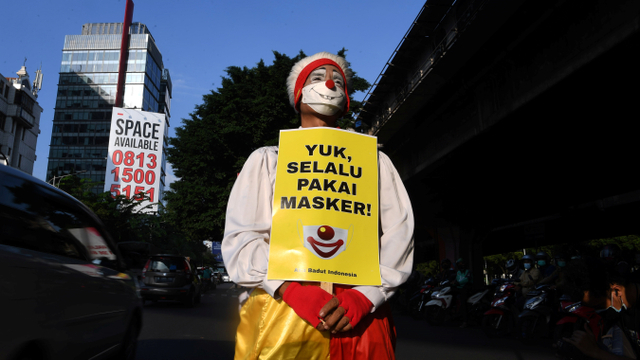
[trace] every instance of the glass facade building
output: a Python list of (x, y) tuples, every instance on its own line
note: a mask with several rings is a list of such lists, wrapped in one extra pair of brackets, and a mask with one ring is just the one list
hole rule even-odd
[[(47, 172), (47, 180), (57, 177), (72, 174), (103, 184), (105, 176), (112, 109), (115, 104), (123, 23), (84, 23), (81, 35), (67, 35), (65, 39), (60, 70)], [(169, 113), (171, 97), (171, 82), (168, 70), (164, 68), (161, 55), (150, 32), (144, 24), (132, 23), (130, 27), (130, 37), (123, 102), (122, 107), (147, 111), (166, 113), (166, 130), (169, 126)], [(165, 163), (163, 158), (161, 182), (164, 187)], [(167, 131), (164, 135), (166, 149)], [(102, 187), (96, 187), (96, 191), (102, 191)]]

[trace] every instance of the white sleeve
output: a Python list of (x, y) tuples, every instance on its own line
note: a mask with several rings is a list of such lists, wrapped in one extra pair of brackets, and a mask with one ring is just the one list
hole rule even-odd
[(226, 216), (225, 231), (221, 247), (222, 254), (226, 267), (231, 278), (237, 284), (248, 287), (258, 287), (263, 289), (272, 296), (284, 281), (276, 280), (267, 280), (267, 274), (272, 213), (273, 185), (277, 160), (276, 147), (258, 149), (251, 154), (244, 165), (231, 191), (228, 203)]
[(372, 312), (392, 296), (398, 287), (406, 281), (410, 275), (412, 270), (414, 246), (413, 242), (414, 220), (413, 213), (409, 197), (403, 184), (391, 160), (383, 153), (379, 151), (379, 207), (381, 228), (380, 247), (380, 270), (382, 281), (382, 286), (356, 286), (355, 289), (363, 293), (374, 305)]

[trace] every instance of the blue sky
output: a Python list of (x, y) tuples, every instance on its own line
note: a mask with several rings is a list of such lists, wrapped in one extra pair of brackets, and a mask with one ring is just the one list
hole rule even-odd
[[(135, 0), (133, 21), (147, 24), (163, 56), (164, 65), (171, 73), (173, 88), (170, 136), (201, 100), (203, 95), (219, 87), (226, 67), (233, 66), (253, 67), (261, 58), (269, 65), (273, 60), (273, 50), (293, 57), (301, 50), (310, 55), (320, 51), (336, 52), (343, 47), (348, 49), (347, 58), (358, 75), (373, 83), (409, 28), (424, 4), (424, 0), (315, 1), (293, 0), (276, 1), (266, 0), (207, 1), (203, 0)], [(35, 72), (41, 63), (44, 77), (38, 100), (44, 110), (40, 120), (41, 133), (38, 140), (33, 176), (45, 180), (59, 70), (65, 35), (80, 34), (83, 24), (94, 22), (123, 22), (126, 0), (23, 0), (19, 1), (3, 1), (0, 9), (3, 33), (0, 37), (0, 73), (6, 77), (14, 77), (27, 57), (27, 69), (33, 80)], [(365, 94), (356, 93), (355, 98), (361, 100)]]

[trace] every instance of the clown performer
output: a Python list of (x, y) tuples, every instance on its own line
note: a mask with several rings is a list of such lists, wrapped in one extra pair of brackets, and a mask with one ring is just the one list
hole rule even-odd
[[(387, 301), (411, 273), (413, 258), (413, 238), (414, 220), (409, 197), (397, 172), (389, 158), (379, 151), (379, 191), (380, 227), (379, 250), (381, 286), (352, 286), (335, 284), (333, 295), (321, 289), (318, 282), (296, 282), (267, 279), (267, 273), (278, 146), (259, 148), (251, 154), (238, 176), (229, 198), (222, 252), (230, 277), (236, 283), (254, 290), (240, 309), (240, 321), (236, 336), (235, 359), (394, 359), (396, 333)], [(323, 127), (336, 127), (337, 120), (347, 113), (349, 107), (348, 84), (352, 74), (346, 59), (326, 52), (322, 52), (302, 59), (294, 65), (287, 80), (288, 91), (291, 104), (300, 114), (302, 128)]]

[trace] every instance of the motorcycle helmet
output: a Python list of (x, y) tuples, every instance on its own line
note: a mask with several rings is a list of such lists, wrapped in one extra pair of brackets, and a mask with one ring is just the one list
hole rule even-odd
[(518, 269), (518, 265), (515, 259), (509, 259), (506, 263), (506, 268), (509, 273), (513, 275), (513, 274), (517, 273)]
[(540, 266), (544, 266), (548, 264), (550, 259), (546, 252), (542, 251), (540, 251), (535, 256), (537, 264)]
[(529, 255), (524, 255), (521, 260), (522, 260), (525, 271), (531, 268), (535, 262), (535, 258), (533, 256)]
[(533, 256), (528, 254), (526, 255), (525, 255), (520, 259), (524, 262), (528, 260), (529, 261), (534, 262), (535, 260)]
[(547, 253), (543, 251), (541, 251), (537, 253), (535, 257), (537, 261), (538, 260), (549, 260), (549, 257)]
[(559, 266), (560, 267), (565, 267), (566, 265), (566, 260), (569, 257), (562, 253), (559, 253), (554, 256), (555, 265)]

